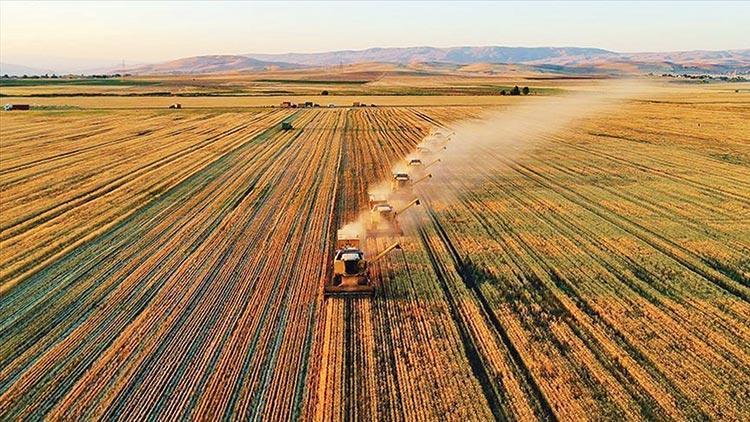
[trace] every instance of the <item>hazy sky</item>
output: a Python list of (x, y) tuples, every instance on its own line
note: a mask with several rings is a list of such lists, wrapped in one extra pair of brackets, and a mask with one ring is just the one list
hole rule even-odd
[(440, 47), (461, 45), (564, 46), (598, 47), (622, 52), (703, 49), (726, 49), (749, 48), (750, 2), (664, 2), (551, 3), (543, 2), (460, 3), (438, 2), (401, 3), (396, 2), (348, 3), (143, 2), (123, 3), (93, 2), (2, 2), (0, 6), (0, 59), (7, 63), (36, 65), (50, 58), (70, 58), (135, 62), (150, 62), (206, 54), (305, 52), (382, 47), (427, 45)]

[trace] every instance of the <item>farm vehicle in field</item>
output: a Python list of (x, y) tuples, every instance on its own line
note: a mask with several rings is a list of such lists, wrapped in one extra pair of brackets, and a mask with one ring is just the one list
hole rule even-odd
[(426, 180), (432, 177), (432, 174), (427, 174), (413, 181), (408, 173), (399, 172), (394, 174), (391, 184), (391, 190), (393, 195), (402, 199), (406, 195), (410, 195), (413, 190), (413, 186)]
[(377, 204), (371, 208), (369, 221), (367, 227), (367, 234), (374, 237), (382, 235), (403, 235), (403, 232), (398, 221), (397, 217), (413, 206), (420, 205), (419, 199), (415, 199), (396, 211), (394, 207), (387, 203), (381, 203)]
[(339, 230), (337, 234), (336, 249), (333, 262), (333, 273), (328, 283), (324, 286), (324, 297), (335, 296), (339, 297), (372, 295), (376, 289), (370, 277), (369, 266), (385, 257), (390, 251), (401, 248), (399, 243), (392, 244), (378, 254), (372, 259), (368, 260), (361, 248), (359, 235), (349, 233)]

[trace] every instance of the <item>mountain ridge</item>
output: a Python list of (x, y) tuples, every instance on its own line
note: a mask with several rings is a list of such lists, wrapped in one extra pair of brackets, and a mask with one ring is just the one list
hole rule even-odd
[[(559, 73), (590, 73), (614, 75), (646, 73), (671, 73), (750, 74), (750, 49), (718, 50), (692, 50), (686, 51), (621, 53), (595, 47), (532, 47), (476, 46), (438, 47), (418, 46), (414, 47), (376, 47), (360, 50), (343, 50), (313, 53), (241, 54), (205, 55), (182, 58), (163, 62), (134, 66), (124, 69), (118, 67), (102, 73), (167, 74), (231, 73), (297, 69), (313, 67), (326, 67), (364, 63), (389, 63), (404, 66), (421, 63), (436, 64), (469, 65), (481, 63), (503, 65), (524, 65), (535, 71)], [(16, 68), (34, 69), (30, 67), (11, 65)]]

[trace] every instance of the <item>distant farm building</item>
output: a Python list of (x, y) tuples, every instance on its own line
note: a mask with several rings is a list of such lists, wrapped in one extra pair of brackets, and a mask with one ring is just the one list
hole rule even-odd
[(30, 110), (30, 105), (28, 104), (7, 104), (3, 107), (5, 111), (24, 110)]

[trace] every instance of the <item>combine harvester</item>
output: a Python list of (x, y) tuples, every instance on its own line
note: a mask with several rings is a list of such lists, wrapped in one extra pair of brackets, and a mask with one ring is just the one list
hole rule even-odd
[(334, 255), (333, 274), (329, 281), (324, 287), (324, 297), (345, 297), (370, 296), (374, 294), (375, 286), (369, 276), (369, 266), (381, 259), (394, 249), (402, 249), (399, 243), (392, 244), (370, 260), (366, 260), (364, 252), (360, 249), (360, 235), (339, 230), (337, 234), (336, 250)]
[(408, 173), (402, 172), (394, 173), (391, 185), (391, 189), (392, 195), (398, 198), (402, 198), (407, 195), (411, 195), (413, 191), (413, 186), (419, 183), (432, 177), (432, 174), (427, 174), (413, 181)]
[(369, 223), (367, 227), (367, 235), (374, 237), (389, 235), (404, 235), (396, 217), (415, 205), (420, 205), (419, 199), (415, 199), (397, 211), (392, 206), (386, 202), (378, 203), (371, 208)]
[[(375, 286), (370, 278), (369, 266), (380, 260), (393, 250), (401, 250), (401, 245), (397, 242), (390, 245), (370, 260), (366, 259), (361, 247), (363, 241), (358, 233), (353, 233), (342, 229), (337, 231), (336, 249), (334, 254), (332, 275), (324, 286), (324, 297), (331, 297), (372, 296), (375, 291)], [(413, 199), (397, 212), (389, 202), (389, 198), (376, 194), (369, 195), (370, 217), (366, 230), (366, 235), (376, 237), (383, 235), (403, 234), (397, 219), (399, 215), (415, 205), (420, 205), (419, 199)], [(407, 172), (398, 172), (393, 175), (390, 198), (406, 201), (405, 197), (412, 194), (414, 185), (431, 178), (432, 174), (424, 174), (413, 181)], [(423, 174), (427, 168), (441, 161), (439, 157), (425, 166), (420, 158), (415, 157), (408, 160), (407, 165)], [(448, 140), (443, 133), (437, 133), (436, 137), (439, 144), (434, 150), (443, 150)], [(426, 147), (422, 147), (421, 153), (431, 154), (432, 150)]]

